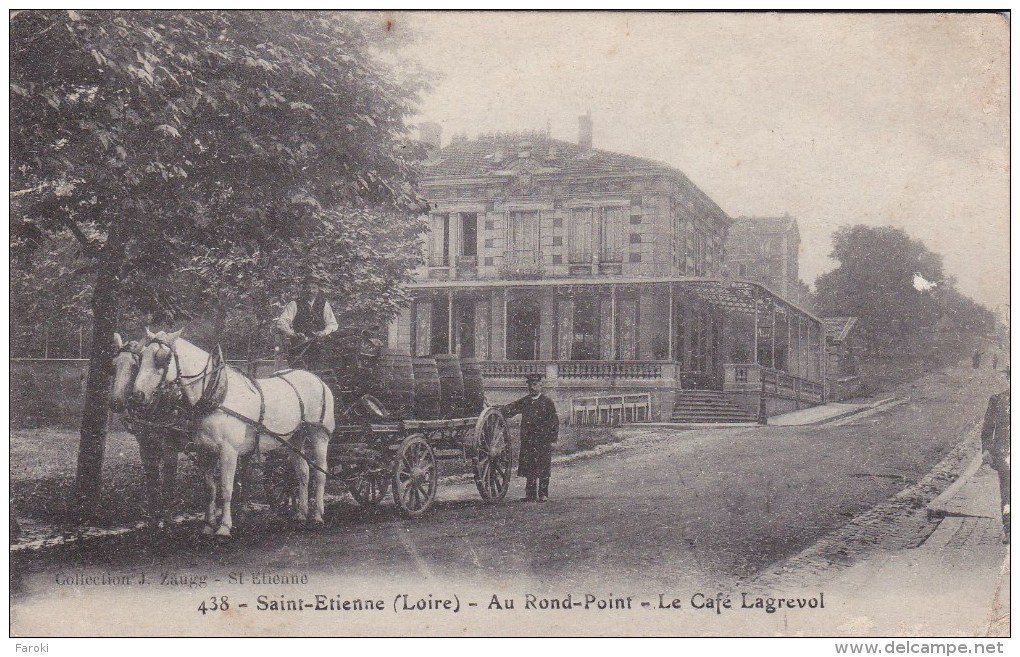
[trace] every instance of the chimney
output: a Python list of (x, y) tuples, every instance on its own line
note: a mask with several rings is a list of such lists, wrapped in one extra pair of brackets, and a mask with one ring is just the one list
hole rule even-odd
[(428, 157), (429, 161), (438, 159), (442, 141), (442, 128), (440, 124), (433, 122), (426, 122), (419, 125), (420, 141), (426, 145)]
[(592, 150), (593, 134), (592, 120), (590, 111), (579, 117), (579, 137), (578, 142), (582, 155), (586, 155), (590, 154)]

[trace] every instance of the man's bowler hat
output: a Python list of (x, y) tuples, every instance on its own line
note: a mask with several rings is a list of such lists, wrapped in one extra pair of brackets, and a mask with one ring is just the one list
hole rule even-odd
[(543, 375), (536, 373), (527, 374), (524, 378), (526, 382), (530, 384), (531, 383), (539, 382), (543, 380)]

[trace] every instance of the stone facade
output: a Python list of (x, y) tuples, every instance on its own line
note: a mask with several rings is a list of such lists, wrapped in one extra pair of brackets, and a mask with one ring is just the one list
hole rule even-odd
[(789, 216), (777, 217), (741, 217), (736, 219), (730, 227), (726, 243), (726, 271), (729, 276), (761, 283), (784, 298), (796, 303), (801, 303), (801, 283), (799, 277), (799, 260), (800, 236), (796, 219)]
[(653, 393), (656, 419), (668, 414), (670, 392), (679, 387), (723, 388), (726, 362), (754, 358), (753, 334), (760, 326), (748, 316), (778, 301), (792, 313), (799, 310), (761, 289), (728, 290), (723, 280), (727, 232), (733, 220), (681, 172), (662, 163), (592, 148), (590, 117), (582, 117), (577, 145), (534, 133), (484, 135), (472, 140), (460, 138), (440, 149), (438, 128), (428, 125), (422, 135), (434, 141), (423, 184), (430, 208), (424, 260), (409, 288), (414, 300), (390, 326), (389, 345), (414, 354), (453, 353), (482, 360), (487, 389), (509, 399), (525, 389), (519, 377), (537, 367), (545, 375), (554, 397), (562, 404), (577, 395), (640, 391)]

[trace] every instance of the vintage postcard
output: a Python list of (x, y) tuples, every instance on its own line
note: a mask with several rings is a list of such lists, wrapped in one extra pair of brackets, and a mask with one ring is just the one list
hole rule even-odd
[(928, 652), (1001, 652), (1010, 635), (1009, 15), (953, 14), (121, 11), (10, 11), (10, 636), (18, 652), (43, 651), (58, 637), (247, 637), (500, 636), (827, 637), (839, 651)]

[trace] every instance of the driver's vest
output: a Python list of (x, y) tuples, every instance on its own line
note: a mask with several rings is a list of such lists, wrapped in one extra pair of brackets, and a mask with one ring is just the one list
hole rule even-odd
[(322, 295), (318, 295), (310, 307), (306, 300), (300, 299), (296, 301), (297, 311), (292, 326), (293, 330), (298, 333), (311, 334), (325, 329), (324, 309), (326, 301)]

